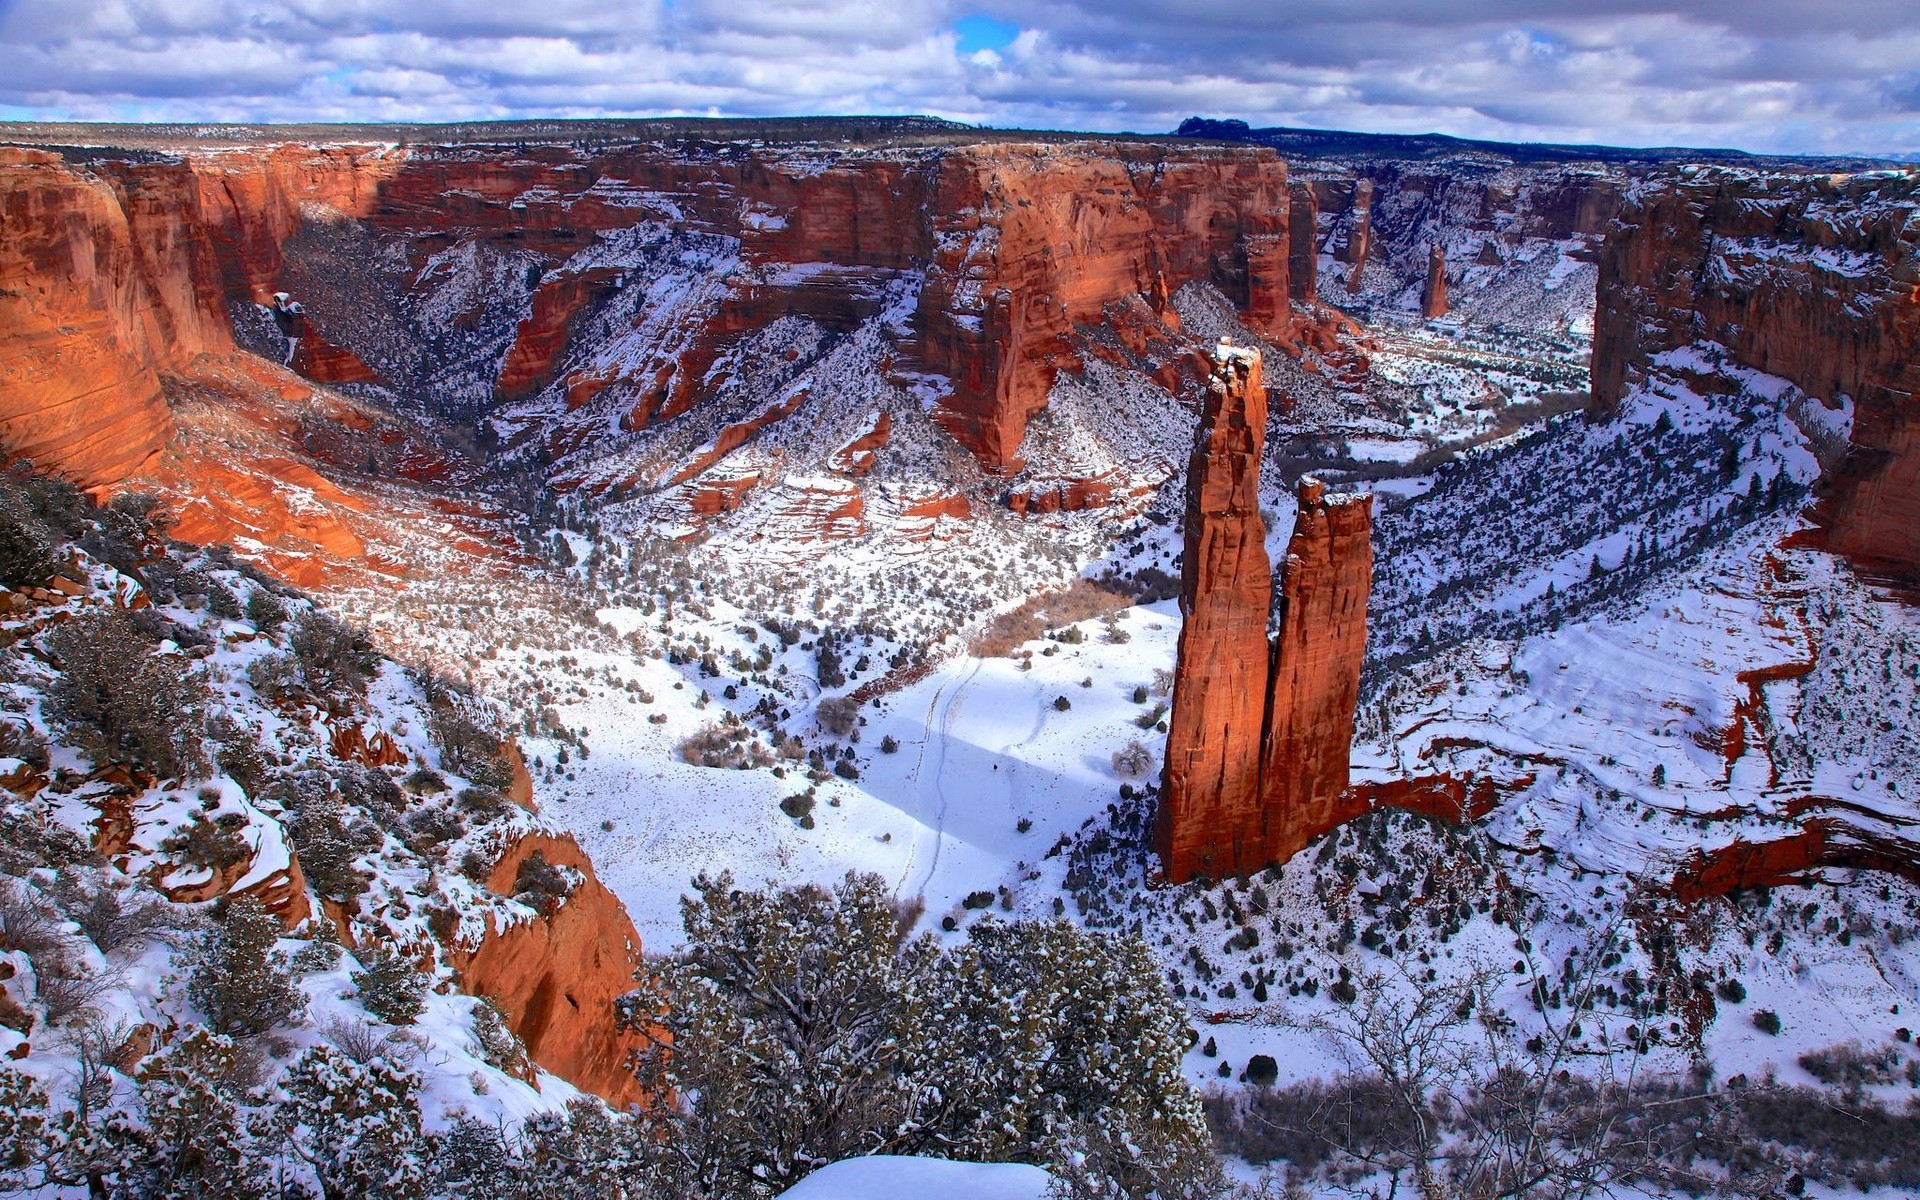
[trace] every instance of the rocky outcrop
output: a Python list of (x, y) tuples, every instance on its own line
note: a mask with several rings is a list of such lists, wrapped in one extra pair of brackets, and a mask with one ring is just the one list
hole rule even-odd
[(1421, 311), (1424, 318), (1431, 319), (1445, 316), (1449, 310), (1444, 247), (1436, 241), (1430, 248), (1426, 280), (1423, 286)]
[(1852, 401), (1852, 449), (1825, 482), (1822, 514), (1831, 548), (1920, 576), (1920, 275), (1920, 228), (1913, 220), (1920, 184), (1912, 175), (1786, 176), (1722, 169), (1693, 169), (1641, 185), (1608, 238), (1601, 262), (1593, 361), (1595, 406), (1608, 410), (1652, 368), (1655, 356), (1698, 342), (1716, 343), (1736, 363), (1786, 378), (1824, 402)]
[(9, 457), (24, 457), (94, 488), (115, 483), (139, 471), (159, 454), (172, 429), (158, 374), (173, 353), (162, 336), (149, 259), (136, 253), (127, 214), (108, 183), (68, 170), (57, 156), (41, 152), (0, 150), (0, 438)]
[(1318, 206), (1313, 186), (1306, 184), (1292, 184), (1289, 189), (1289, 296), (1295, 300), (1310, 301), (1316, 297), (1318, 254)]
[(1259, 476), (1268, 410), (1259, 354), (1222, 345), (1189, 465), (1181, 602), (1182, 620), (1155, 843), (1166, 879), (1177, 884), (1201, 874), (1216, 877), (1257, 869), (1268, 864), (1260, 779), (1270, 659), (1267, 626), (1272, 600), (1272, 577), (1259, 501)]
[(1346, 285), (1350, 293), (1359, 292), (1372, 241), (1372, 212), (1374, 187), (1373, 180), (1362, 178), (1353, 182), (1345, 235), (1336, 252), (1336, 257), (1343, 263), (1351, 264)]
[(569, 274), (545, 281), (533, 294), (531, 312), (520, 324), (514, 340), (502, 364), (495, 388), (497, 396), (510, 399), (528, 395), (552, 381), (557, 359), (565, 348), (572, 322), (589, 303), (617, 287), (622, 272), (610, 267)]
[(1309, 477), (1299, 483), (1297, 516), (1281, 581), (1277, 632), (1266, 708), (1261, 783), (1267, 857), (1282, 862), (1315, 837), (1357, 814), (1343, 809), (1367, 631), (1366, 612), (1372, 573), (1372, 498), (1370, 494), (1327, 495), (1323, 485)]
[(1267, 630), (1275, 599), (1258, 504), (1258, 476), (1267, 413), (1258, 354), (1223, 344), (1190, 466), (1180, 636), (1156, 840), (1165, 879), (1177, 883), (1199, 876), (1244, 875), (1290, 856), (1314, 837), (1356, 814), (1344, 808), (1355, 706), (1366, 637), (1366, 602), (1371, 580), (1371, 496), (1328, 496), (1318, 481), (1303, 480), (1281, 588), (1278, 638), (1270, 643)]
[(590, 862), (571, 837), (530, 833), (512, 845), (491, 872), (486, 885), (498, 895), (512, 895), (522, 864), (536, 853), (577, 876), (571, 891), (548, 911), (502, 929), (491, 928), (476, 946), (451, 951), (457, 982), (470, 995), (491, 997), (499, 1003), (533, 1060), (552, 1073), (621, 1107), (644, 1100), (627, 1060), (640, 1045), (640, 1037), (617, 1028), (614, 1002), (631, 990), (640, 959), (639, 938), (619, 901), (597, 880)]
[(942, 160), (928, 212), (934, 259), (916, 310), (909, 368), (939, 377), (937, 417), (992, 473), (1013, 473), (1028, 420), (1043, 407), (1057, 373), (1080, 366), (1075, 326), (1099, 322), (1108, 304), (1141, 294), (1160, 312), (1173, 291), (1195, 279), (1215, 283), (1241, 307), (1250, 329), (1283, 342), (1290, 332), (1286, 168), (1277, 158), (1213, 154), (1140, 145), (1095, 143), (1070, 146), (990, 146), (953, 151)]

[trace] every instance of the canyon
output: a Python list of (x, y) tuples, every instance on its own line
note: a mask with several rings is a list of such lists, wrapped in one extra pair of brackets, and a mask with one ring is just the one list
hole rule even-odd
[[(160, 496), (183, 542), (219, 544), (369, 627), (383, 647), (507, 702), (540, 821), (475, 880), (491, 915), (442, 948), (459, 988), (496, 998), (537, 1063), (620, 1104), (642, 1100), (604, 1012), (679, 929), (674, 899), (694, 870), (831, 883), (851, 866), (880, 870), (946, 934), (990, 910), (1104, 920), (1100, 888), (1122, 890), (1112, 929), (1141, 922), (1194, 1010), (1230, 1043), (1273, 1015), (1244, 998), (1328, 950), (1277, 924), (1240, 950), (1174, 910), (1293, 893), (1290, 921), (1391, 888), (1401, 846), (1453, 837), (1541, 905), (1620, 903), (1643, 881), (1701, 907), (1748, 889), (1912, 870), (1904, 595), (1920, 565), (1911, 409), (1919, 357), (1913, 176), (1467, 153), (1400, 154), (872, 126), (847, 135), (709, 137), (690, 130), (192, 138), (140, 150), (56, 143), (0, 149), (0, 432), (9, 451), (105, 496), (131, 488)], [(534, 849), (573, 883), (563, 903), (531, 918), (508, 905)], [(390, 721), (336, 741), (340, 761), (381, 762), (403, 742)], [(1395, 829), (1392, 853), (1346, 869), (1351, 845)], [(295, 862), (260, 892), (295, 919)], [(1568, 952), (1578, 934), (1543, 917), (1542, 955)], [(1030, 601), (1042, 615), (996, 639), (994, 622)], [(1878, 716), (1846, 697), (1891, 696)]]

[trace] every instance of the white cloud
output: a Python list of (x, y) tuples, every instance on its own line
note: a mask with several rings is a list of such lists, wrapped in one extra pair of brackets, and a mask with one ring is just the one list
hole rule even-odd
[[(772, 114), (925, 112), (991, 124), (1161, 131), (1196, 113), (1280, 124), (1537, 140), (1729, 145), (1761, 150), (1920, 152), (1920, 5), (1902, 0), (1480, 0), (1299, 0), (1264, 6), (1237, 0), (1031, 0), (1022, 4), (924, 0), (99, 0), (0, 0), (0, 106), (46, 117), (200, 120), (440, 120), (530, 115)], [(1021, 28), (1005, 47), (962, 54), (953, 27), (966, 16), (989, 17)]]

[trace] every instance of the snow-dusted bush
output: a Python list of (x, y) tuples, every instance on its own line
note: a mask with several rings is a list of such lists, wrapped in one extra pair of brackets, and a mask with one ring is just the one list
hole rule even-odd
[(292, 983), (289, 957), (275, 947), (281, 934), (280, 922), (262, 904), (250, 898), (222, 904), (217, 922), (185, 954), (188, 996), (214, 1032), (229, 1035), (261, 1034), (293, 1019), (304, 1009), (304, 996)]
[(69, 738), (98, 762), (144, 766), (163, 778), (190, 778), (205, 769), (201, 729), (206, 698), (204, 681), (190, 670), (188, 661), (178, 654), (157, 654), (154, 639), (126, 612), (115, 609), (84, 613), (46, 635), (46, 644), (58, 667), (48, 695), (54, 715), (65, 724)]
[(404, 1026), (413, 1024), (423, 1009), (430, 979), (402, 956), (382, 947), (372, 947), (357, 953), (365, 968), (350, 973), (350, 978), (359, 995), (362, 1006), (381, 1021), (391, 1025)]
[(909, 937), (910, 922), (880, 877), (850, 874), (832, 890), (807, 886), (760, 892), (738, 890), (730, 876), (700, 877), (682, 907), (688, 942), (683, 956), (654, 963), (624, 1007), (627, 1022), (657, 1041), (642, 1070), (649, 1085), (690, 1098), (660, 1131), (689, 1194), (775, 1195), (816, 1165), (855, 1154), (933, 1152), (960, 1159), (1040, 1162), (1081, 1172), (1091, 1195), (1168, 1198), (1210, 1196), (1219, 1184), (1197, 1100), (1182, 1077), (1186, 1017), (1165, 990), (1155, 958), (1136, 940), (1093, 934), (1064, 922), (976, 923), (962, 946), (946, 951), (929, 935)]

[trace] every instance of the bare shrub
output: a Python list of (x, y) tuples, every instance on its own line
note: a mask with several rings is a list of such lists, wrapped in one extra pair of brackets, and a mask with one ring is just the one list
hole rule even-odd
[(81, 928), (103, 954), (124, 947), (140, 947), (156, 942), (173, 942), (185, 929), (180, 912), (162, 897), (136, 889), (119, 886), (103, 869), (76, 865), (61, 868), (54, 883), (53, 897), (63, 915)]
[(746, 769), (770, 766), (775, 760), (771, 751), (753, 737), (745, 726), (723, 722), (708, 724), (680, 742), (679, 753), (684, 761), (697, 766), (734, 769)]
[(1109, 614), (1130, 606), (1134, 602), (1128, 595), (1080, 577), (1065, 588), (1043, 592), (1028, 599), (1012, 611), (999, 615), (974, 640), (970, 648), (975, 655), (982, 657), (1010, 657), (1022, 643), (1038, 638), (1050, 627), (1068, 625)]
[(1112, 763), (1116, 773), (1129, 778), (1139, 777), (1149, 770), (1153, 761), (1152, 753), (1143, 744), (1136, 740), (1131, 740), (1122, 749), (1115, 751), (1112, 757)]
[(855, 728), (858, 718), (860, 705), (850, 697), (837, 697), (821, 701), (817, 708), (816, 718), (821, 728), (836, 736), (846, 737)]

